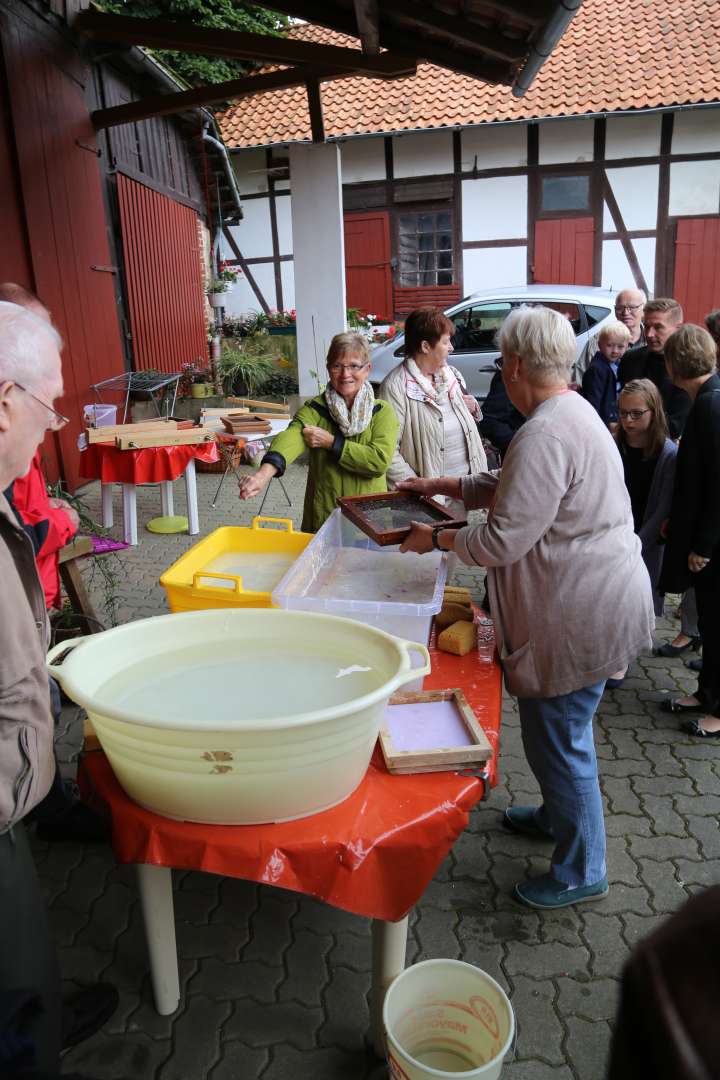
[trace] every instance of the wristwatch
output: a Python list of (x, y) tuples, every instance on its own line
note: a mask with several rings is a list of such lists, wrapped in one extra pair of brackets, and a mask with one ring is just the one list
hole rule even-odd
[(447, 526), (445, 524), (432, 527), (431, 539), (432, 547), (437, 550), (442, 551), (446, 550), (439, 545), (439, 535)]

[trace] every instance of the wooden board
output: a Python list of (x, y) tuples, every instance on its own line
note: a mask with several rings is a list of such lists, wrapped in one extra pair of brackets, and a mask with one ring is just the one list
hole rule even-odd
[(367, 495), (337, 498), (337, 503), (344, 515), (348, 518), (364, 533), (380, 546), (401, 544), (411, 531), (410, 520), (451, 528), (464, 526), (467, 521), (455, 519), (442, 504), (431, 498), (419, 495), (410, 491), (394, 491)]
[(137, 434), (133, 436), (118, 436), (114, 442), (117, 448), (123, 450), (147, 448), (163, 446), (184, 445), (198, 444), (204, 442), (213, 441), (216, 433), (204, 428), (197, 428), (190, 430), (186, 430), (163, 433), (150, 432), (146, 434)]
[(61, 564), (78, 557), (92, 553), (93, 549), (93, 543), (90, 537), (81, 536), (77, 536), (59, 550), (58, 555), (58, 563)]
[(87, 440), (91, 444), (102, 442), (111, 442), (118, 436), (140, 432), (161, 431), (174, 431), (178, 429), (178, 421), (172, 420), (159, 420), (145, 421), (131, 424), (117, 425), (86, 429)]
[(230, 404), (254, 407), (286, 413), (289, 413), (289, 405), (285, 403), (276, 403), (254, 399), (238, 397), (228, 397), (227, 400)]
[(214, 408), (203, 408), (201, 411), (201, 417), (221, 417), (230, 414), (250, 414), (250, 409), (246, 407), (236, 406), (230, 406), (232, 407)]
[[(483, 763), (492, 757), (492, 748), (461, 690), (456, 688), (439, 691), (426, 691), (393, 695), (387, 707), (380, 732), (381, 747), (388, 771), (392, 773), (418, 773), (440, 771), (454, 771)], [(403, 748), (403, 739), (396, 724), (401, 721), (390, 718), (391, 711), (398, 706), (415, 706), (415, 721), (421, 712), (427, 712), (420, 731), (414, 730), (407, 741), (411, 748)], [(454, 706), (449, 725), (447, 703)]]

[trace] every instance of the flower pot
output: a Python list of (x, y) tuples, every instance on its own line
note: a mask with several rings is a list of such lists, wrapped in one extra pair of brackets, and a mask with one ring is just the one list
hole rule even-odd
[(208, 295), (210, 305), (214, 308), (224, 307), (226, 294), (224, 293), (219, 293), (215, 292)]
[(273, 336), (296, 336), (296, 325), (271, 326), (268, 327), (268, 333)]
[(205, 398), (213, 396), (215, 393), (215, 388), (213, 383), (193, 383), (191, 387), (191, 396), (194, 398)]

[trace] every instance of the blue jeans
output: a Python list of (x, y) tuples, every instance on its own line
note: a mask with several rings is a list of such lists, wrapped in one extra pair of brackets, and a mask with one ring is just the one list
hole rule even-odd
[(605, 680), (565, 695), (549, 698), (518, 698), (523, 743), (527, 759), (540, 787), (543, 803), (538, 812), (538, 822), (552, 833), (556, 843), (551, 862), (552, 877), (572, 888), (592, 885), (606, 876), (604, 820), (593, 734), (592, 721), (605, 686)]

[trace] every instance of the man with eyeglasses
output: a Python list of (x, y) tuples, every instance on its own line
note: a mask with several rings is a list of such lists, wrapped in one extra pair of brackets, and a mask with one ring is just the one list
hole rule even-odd
[[(634, 287), (622, 289), (615, 297), (614, 310), (616, 319), (626, 325), (631, 335), (628, 352), (644, 345), (645, 341), (642, 318), (644, 306), (647, 300), (646, 294), (643, 290)], [(599, 344), (599, 331), (589, 337), (573, 368), (573, 380), (578, 384), (582, 382), (582, 378), (598, 352)]]
[(651, 380), (660, 392), (668, 423), (670, 437), (674, 440), (679, 440), (692, 404), (687, 393), (673, 385), (668, 376), (665, 365), (664, 348), (666, 341), (683, 324), (683, 312), (679, 303), (673, 298), (658, 298), (645, 303), (643, 311), (643, 322), (646, 345), (627, 352), (620, 362), (618, 376), (621, 387), (630, 381), (646, 378)]
[[(47, 913), (25, 832), (24, 819), (49, 791), (55, 770), (53, 751), (54, 728), (45, 658), (48, 630), (44, 591), (37, 573), (32, 542), (4, 495), (0, 494), (0, 777), (0, 997), (3, 1007), (0, 1017), (0, 1075), (58, 1074), (60, 1050), (97, 1031), (97, 1004), (116, 1006), (116, 992), (96, 986), (61, 1002), (57, 953), (49, 932)], [(0, 491), (4, 491), (18, 478), (26, 474), (45, 433), (65, 419), (54, 407), (63, 390), (59, 336), (49, 322), (15, 304), (0, 301)]]

